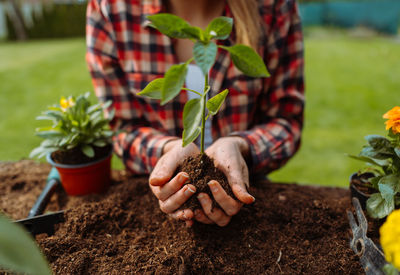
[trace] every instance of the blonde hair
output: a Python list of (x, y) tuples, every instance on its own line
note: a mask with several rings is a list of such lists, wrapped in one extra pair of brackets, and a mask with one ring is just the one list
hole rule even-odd
[(229, 6), (231, 11), (234, 18), (234, 25), (236, 37), (236, 43), (244, 44), (251, 47), (256, 51), (258, 50), (260, 35), (261, 37), (261, 20), (258, 8), (258, 0), (227, 0)]

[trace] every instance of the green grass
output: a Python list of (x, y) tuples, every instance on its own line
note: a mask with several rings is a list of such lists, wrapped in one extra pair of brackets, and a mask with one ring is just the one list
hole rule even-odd
[(400, 44), (393, 39), (385, 38), (351, 38), (344, 35), (335, 35), (331, 37), (306, 37), (305, 41), (306, 51), (306, 102), (305, 123), (302, 146), (299, 152), (285, 167), (271, 175), (271, 179), (282, 181), (293, 181), (308, 184), (316, 184), (338, 186), (347, 186), (349, 175), (362, 167), (364, 163), (348, 158), (346, 154), (357, 154), (365, 143), (364, 136), (371, 134), (385, 135), (383, 114), (393, 107), (400, 104)]
[[(363, 137), (368, 134), (385, 134), (382, 114), (394, 106), (399, 105), (400, 81), (400, 44), (389, 38), (376, 37), (363, 39), (347, 37), (345, 33), (328, 31), (328, 35), (307, 36), (305, 40), (306, 52), (306, 108), (302, 147), (293, 159), (283, 168), (271, 175), (273, 180), (311, 184), (346, 186), (350, 174), (358, 170), (363, 164), (347, 157), (346, 153), (357, 154), (365, 142)], [(34, 130), (39, 124), (34, 119), (47, 106), (58, 101), (61, 95), (79, 94), (93, 89), (84, 59), (85, 44), (83, 39), (68, 39), (30, 42), (26, 43), (0, 43), (0, 134), (0, 161), (14, 161), (28, 157), (30, 151), (40, 143), (40, 139), (34, 136)], [(114, 167), (121, 167), (118, 162), (114, 160)]]

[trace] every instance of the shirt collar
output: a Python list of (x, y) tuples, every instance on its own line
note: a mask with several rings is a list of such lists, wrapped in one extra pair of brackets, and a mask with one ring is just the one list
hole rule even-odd
[(146, 27), (150, 25), (150, 22), (147, 18), (147, 16), (152, 15), (159, 13), (162, 9), (163, 8), (162, 4), (162, 0), (142, 0), (141, 3), (141, 25), (144, 27)]

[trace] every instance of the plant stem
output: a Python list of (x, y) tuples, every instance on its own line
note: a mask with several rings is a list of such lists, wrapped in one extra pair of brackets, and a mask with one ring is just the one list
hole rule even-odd
[(184, 87), (182, 87), (182, 90), (184, 90), (192, 92), (200, 96), (200, 97), (203, 95), (198, 92), (194, 90)]
[(205, 82), (203, 98), (204, 103), (203, 106), (202, 115), (201, 134), (201, 139), (200, 148), (201, 154), (204, 154), (204, 144), (205, 128), (206, 116), (205, 112), (206, 110), (207, 92), (208, 88), (209, 90), (208, 83), (208, 74), (206, 74), (205, 77)]

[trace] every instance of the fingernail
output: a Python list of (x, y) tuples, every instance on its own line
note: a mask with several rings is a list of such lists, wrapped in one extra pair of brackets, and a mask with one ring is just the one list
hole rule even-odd
[(211, 181), (207, 183), (209, 186), (212, 192), (214, 193), (218, 191), (218, 189), (214, 181)]
[(186, 196), (189, 196), (195, 193), (195, 189), (194, 191), (190, 186), (187, 186), (187, 188), (184, 192)]
[(189, 175), (186, 173), (181, 173), (180, 176), (184, 179), (186, 180), (189, 179)]
[(200, 201), (203, 201), (205, 197), (204, 194), (200, 193), (197, 197)]
[(187, 218), (186, 213), (187, 212), (183, 211), (183, 215), (184, 219), (188, 219), (188, 216)]
[(249, 194), (249, 195), (252, 199), (252, 203), (256, 202), (255, 201), (255, 197), (253, 197), (253, 196)]

